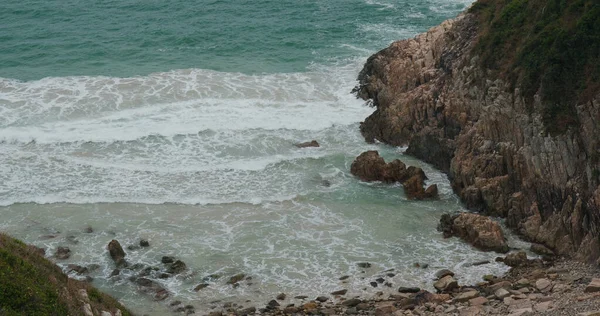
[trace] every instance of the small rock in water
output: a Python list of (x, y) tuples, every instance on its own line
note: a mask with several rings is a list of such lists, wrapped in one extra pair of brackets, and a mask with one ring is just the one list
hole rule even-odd
[(268, 308), (269, 307), (274, 308), (281, 306), (280, 305), (276, 300), (272, 300), (267, 303)]
[(67, 247), (58, 247), (56, 251), (55, 256), (58, 259), (63, 259), (61, 260), (67, 259), (69, 258), (71, 254), (71, 250)]
[(73, 264), (68, 264), (68, 266), (67, 267), (69, 272), (73, 271), (80, 275), (88, 272), (88, 268), (81, 266)]
[(447, 269), (443, 269), (441, 270), (437, 271), (435, 275), (437, 279), (440, 279), (444, 277), (449, 275), (450, 276), (454, 276), (455, 274), (451, 271)]
[(386, 275), (389, 277), (393, 277), (396, 275), (393, 273), (387, 273)]
[(178, 260), (173, 263), (172, 263), (167, 270), (168, 273), (174, 274), (178, 274), (184, 272), (187, 268), (186, 264), (180, 260)]
[(478, 266), (488, 264), (491, 262), (488, 260), (481, 260), (483, 261), (478, 261), (471, 264), (473, 266)]
[(116, 276), (120, 274), (120, 269), (114, 269), (111, 273), (109, 277), (111, 277)]
[(351, 276), (346, 275), (341, 277), (340, 276), (339, 280), (343, 280), (342, 281), (347, 279)]
[(325, 302), (329, 300), (329, 298), (325, 296), (320, 296), (316, 298), (316, 301), (323, 302)]
[(293, 298), (303, 300), (309, 297), (304, 295), (300, 295)]
[(380, 283), (384, 283), (385, 279), (381, 278), (378, 278), (375, 280), (376, 282), (382, 284)]
[(246, 276), (245, 274), (238, 274), (231, 277), (230, 278), (227, 282), (227, 284), (234, 284), (238, 283), (238, 282), (243, 280)]
[(124, 263), (124, 259), (126, 255), (123, 249), (118, 241), (113, 239), (109, 243), (107, 247), (108, 250), (110, 255), (114, 262), (118, 265), (123, 265)]
[(161, 258), (161, 262), (164, 264), (166, 264), (173, 263), (175, 260), (175, 258), (171, 256), (164, 256)]
[(418, 293), (420, 290), (420, 288), (416, 287), (400, 287), (398, 290), (399, 293)]
[(378, 287), (378, 283), (376, 282), (370, 282), (370, 285), (373, 287)]
[(149, 247), (150, 245), (148, 240), (142, 239), (141, 239), (139, 243), (140, 247)]
[(206, 283), (202, 283), (198, 285), (193, 289), (196, 293), (197, 292), (209, 286), (210, 285)]
[(320, 144), (315, 140), (313, 140), (309, 142), (298, 143), (294, 144), (295, 146), (299, 148), (316, 147), (320, 147)]
[(284, 293), (279, 293), (281, 294), (277, 295), (276, 299), (279, 300), (285, 300), (286, 298), (286, 294)]
[(89, 225), (87, 226), (83, 229), (84, 234), (85, 233), (92, 233), (94, 232), (93, 228)]
[(347, 289), (341, 289), (343, 290), (339, 290), (329, 293), (332, 295), (345, 295), (347, 293)]
[(357, 266), (361, 268), (370, 268), (371, 266), (371, 264), (367, 262), (359, 262), (361, 263), (357, 263)]

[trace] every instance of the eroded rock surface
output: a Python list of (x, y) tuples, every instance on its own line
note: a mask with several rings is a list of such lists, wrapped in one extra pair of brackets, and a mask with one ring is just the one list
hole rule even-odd
[(479, 249), (486, 251), (493, 251), (501, 253), (507, 253), (509, 248), (500, 225), (496, 222), (485, 216), (471, 213), (461, 213), (456, 215), (444, 214), (441, 219), (438, 229), (443, 232), (445, 238), (456, 236), (464, 240)]
[(429, 162), (447, 173), (454, 189), (468, 208), (490, 215), (506, 217), (508, 226), (531, 241), (542, 244), (558, 255), (572, 255), (582, 260), (596, 261), (600, 256), (600, 94), (576, 106), (577, 126), (571, 126), (560, 134), (552, 135), (548, 132), (553, 126), (545, 126), (540, 95), (530, 100), (522, 96), (523, 87), (512, 85), (492, 70), (484, 69), (474, 48), (479, 28), (476, 18), (470, 13), (465, 13), (411, 39), (396, 42), (369, 58), (359, 76), (359, 86), (354, 90), (360, 98), (371, 101), (377, 110), (361, 124), (361, 131), (367, 141), (379, 141), (398, 146), (408, 146), (407, 153)]

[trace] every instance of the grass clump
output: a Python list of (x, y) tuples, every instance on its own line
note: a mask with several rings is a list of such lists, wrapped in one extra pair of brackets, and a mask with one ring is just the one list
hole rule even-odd
[(35, 247), (27, 245), (0, 232), (0, 316), (25, 315), (37, 316), (48, 315), (83, 315), (83, 304), (78, 290), (85, 289), (90, 299), (89, 303), (93, 310), (114, 312), (118, 308), (124, 316), (132, 314), (113, 298), (100, 292), (87, 283), (71, 279), (57, 266), (45, 258), (42, 251)]
[(481, 28), (475, 52), (480, 55), (483, 66), (499, 73), (502, 78), (509, 80), (514, 88), (519, 85), (528, 104), (533, 104), (534, 95), (540, 92), (543, 110), (542, 115), (547, 131), (553, 135), (564, 133), (568, 128), (579, 126), (575, 104), (589, 102), (600, 90), (600, 2), (595, 0), (480, 0), (471, 7), (470, 12), (475, 14), (480, 21)]

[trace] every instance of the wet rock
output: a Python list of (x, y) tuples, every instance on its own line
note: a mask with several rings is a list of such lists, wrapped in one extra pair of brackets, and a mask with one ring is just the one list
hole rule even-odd
[(145, 248), (145, 247), (149, 247), (150, 245), (148, 240), (142, 239), (141, 239), (139, 243), (139, 246)]
[(448, 275), (446, 275), (434, 283), (434, 287), (440, 292), (448, 292), (458, 287), (458, 283), (452, 276)]
[(83, 229), (84, 234), (85, 233), (88, 233), (89, 234), (94, 232), (94, 229), (89, 225), (87, 226)]
[(323, 303), (329, 300), (329, 297), (325, 296), (320, 296), (315, 299), (315, 300), (319, 302)]
[(121, 271), (119, 270), (121, 269), (114, 269), (111, 273), (109, 277), (111, 277), (119, 275)]
[(487, 264), (492, 263), (488, 260), (483, 260), (475, 262), (474, 262), (469, 265), (471, 266), (478, 266)]
[(180, 260), (176, 260), (175, 262), (170, 265), (167, 269), (167, 273), (174, 274), (179, 274), (187, 270), (187, 267), (185, 263)]
[(71, 254), (71, 250), (67, 247), (58, 247), (56, 251), (54, 256), (58, 259), (64, 260), (69, 258)]
[(369, 268), (371, 267), (371, 263), (365, 262), (360, 262), (362, 263), (357, 263), (357, 266), (361, 268)]
[(168, 291), (164, 288), (158, 283), (149, 279), (145, 278), (138, 278), (134, 279), (134, 283), (139, 286), (142, 292), (153, 296), (154, 300), (159, 301), (166, 299), (169, 295)]
[(526, 266), (529, 264), (529, 260), (527, 259), (527, 255), (525, 252), (521, 251), (520, 252), (512, 253), (509, 254), (505, 257), (503, 262), (507, 265), (511, 267), (519, 267)]
[(246, 275), (242, 273), (243, 274), (237, 274), (231, 277), (230, 278), (227, 282), (227, 284), (235, 284), (243, 280), (246, 276)]
[(272, 300), (267, 303), (267, 307), (272, 308), (277, 308), (281, 305), (275, 300)]
[(74, 245), (78, 244), (79, 242), (75, 236), (73, 235), (67, 235), (69, 236), (65, 236), (67, 237), (65, 238), (68, 243)]
[(209, 286), (210, 285), (206, 283), (202, 283), (198, 285), (193, 289), (196, 293), (197, 292)]
[(589, 284), (586, 287), (584, 291), (586, 293), (591, 293), (600, 292), (600, 278), (593, 278)]
[(533, 243), (532, 245), (531, 243), (530, 249), (532, 252), (537, 254), (539, 255), (552, 257), (556, 254), (551, 250), (545, 246), (540, 244)]
[(351, 276), (346, 275), (341, 277), (340, 276), (339, 280), (343, 280), (342, 281), (347, 279)]
[(277, 295), (276, 299), (279, 300), (285, 300), (286, 298), (286, 294), (284, 293), (279, 293), (281, 294)]
[(432, 185), (425, 189), (424, 188), (424, 178), (419, 175), (416, 175), (411, 177), (407, 180), (402, 183), (403, 184), (404, 192), (408, 199), (415, 200), (413, 199), (420, 200), (435, 198), (438, 196), (438, 189), (436, 184)]
[(309, 297), (304, 295), (303, 295), (300, 295), (296, 296), (293, 298), (303, 300)]
[(173, 256), (164, 256), (161, 258), (161, 262), (164, 264), (167, 264), (172, 263), (176, 260), (175, 259)]
[(131, 251), (139, 250), (141, 247), (137, 245), (129, 245), (128, 244), (127, 249)]
[(311, 140), (313, 141), (307, 142), (297, 143), (293, 145), (299, 148), (317, 147), (320, 147), (320, 144), (315, 140)]
[(347, 289), (341, 289), (343, 290), (339, 290), (331, 292), (330, 294), (335, 296), (336, 295), (345, 295), (347, 293)]
[(418, 293), (420, 290), (420, 288), (416, 287), (400, 287), (398, 290), (399, 293)]
[(378, 283), (376, 282), (371, 282), (369, 283), (372, 287), (376, 287), (374, 288), (378, 287)]
[(376, 282), (381, 284), (385, 282), (385, 279), (383, 278), (378, 278), (375, 280)]
[(341, 304), (345, 306), (353, 307), (363, 302), (361, 300), (356, 298), (351, 298), (353, 299), (349, 299), (342, 302)]
[(118, 266), (123, 265), (126, 254), (118, 241), (113, 239), (109, 243), (107, 247), (107, 248), (112, 259)]
[(487, 251), (493, 251), (503, 253), (508, 252), (509, 248), (501, 228), (498, 223), (485, 216), (471, 213), (461, 213), (457, 215), (443, 214), (437, 229), (443, 232), (445, 238), (456, 236), (464, 240), (480, 250)]
[(453, 277), (455, 275), (454, 272), (451, 271), (447, 269), (444, 269), (437, 271), (435, 275), (438, 280), (448, 275)]
[(73, 271), (80, 275), (88, 272), (88, 269), (89, 268), (74, 264), (68, 264), (67, 269), (68, 273), (69, 272)]
[(355, 306), (356, 310), (359, 311), (365, 311), (371, 309), (371, 305), (367, 303), (363, 302)]
[(237, 314), (238, 316), (251, 315), (256, 313), (256, 307), (252, 306), (253, 307), (250, 307), (239, 310)]

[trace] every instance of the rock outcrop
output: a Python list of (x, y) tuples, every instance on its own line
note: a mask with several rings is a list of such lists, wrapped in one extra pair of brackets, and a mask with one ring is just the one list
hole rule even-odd
[[(510, 81), (511, 72), (487, 68), (482, 61), (479, 40), (497, 24), (482, 24), (482, 16), (473, 9), (453, 20), (449, 20), (412, 39), (396, 42), (369, 58), (359, 76), (359, 84), (354, 91), (360, 97), (371, 102), (377, 110), (361, 124), (361, 131), (367, 141), (379, 141), (398, 146), (409, 146), (406, 152), (434, 165), (448, 174), (454, 190), (469, 209), (489, 215), (507, 218), (507, 225), (528, 240), (544, 245), (558, 255), (565, 255), (592, 262), (600, 259), (600, 89), (586, 89), (587, 96), (570, 100), (571, 118), (561, 127), (562, 112), (554, 115), (544, 93), (544, 79), (531, 98), (522, 93), (527, 87), (520, 81)], [(478, 1), (473, 8), (495, 5), (502, 6), (501, 1)]]
[(441, 219), (438, 229), (443, 232), (445, 238), (455, 236), (460, 238), (471, 244), (477, 248), (486, 251), (495, 251), (500, 253), (504, 253), (508, 252), (509, 248), (506, 242), (502, 229), (498, 223), (485, 216), (469, 213), (461, 213), (457, 215), (444, 214)]
[(404, 189), (406, 196), (410, 199), (417, 199), (419, 200), (438, 197), (437, 185), (434, 184), (424, 189), (424, 181), (427, 179), (422, 169), (417, 167), (411, 166), (407, 168), (403, 162), (397, 159), (387, 164), (377, 151), (366, 151), (359, 155), (353, 162), (351, 166), (351, 173), (366, 182), (379, 181), (386, 183), (391, 183), (398, 182), (403, 184)]

